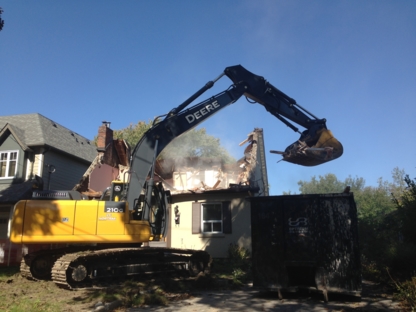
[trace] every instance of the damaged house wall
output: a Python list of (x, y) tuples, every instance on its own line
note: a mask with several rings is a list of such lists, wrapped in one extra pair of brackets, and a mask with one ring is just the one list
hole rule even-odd
[(110, 122), (103, 122), (103, 124), (99, 127), (97, 141), (97, 155), (77, 185), (72, 189), (82, 193), (92, 198), (96, 198), (100, 197), (105, 189), (115, 180), (127, 180), (126, 173), (129, 169), (130, 148), (124, 140), (120, 139), (113, 139), (113, 131), (110, 127)]
[(264, 139), (263, 129), (259, 128), (255, 128), (254, 131), (249, 134), (248, 135), (247, 139), (240, 143), (240, 147), (248, 142), (248, 146), (245, 149), (244, 153), (244, 157), (239, 160), (238, 162), (240, 166), (246, 169), (244, 172), (246, 174), (245, 179), (248, 183), (250, 185), (258, 187), (259, 189), (257, 196), (269, 196), (269, 189), (265, 156)]
[(176, 248), (186, 248), (207, 250), (214, 258), (227, 258), (229, 244), (236, 244), (251, 251), (251, 204), (247, 197), (265, 196), (269, 195), (264, 147), (263, 130), (256, 128), (253, 132), (249, 133), (246, 140), (240, 143), (240, 147), (246, 145), (243, 157), (234, 164), (224, 164), (218, 159), (185, 159), (175, 162), (171, 161), (158, 165), (163, 168), (160, 172), (172, 172), (172, 176), (165, 175), (163, 182), (172, 192), (172, 202), (170, 212), (170, 225), (166, 246)]
[(269, 190), (264, 147), (263, 130), (256, 127), (254, 131), (248, 134), (247, 139), (240, 143), (240, 146), (247, 145), (244, 151), (244, 156), (235, 163), (225, 163), (218, 158), (191, 157), (180, 159), (176, 159), (158, 160), (155, 169), (156, 175), (164, 184), (166, 188), (170, 190), (172, 194), (205, 192), (205, 191), (225, 189), (250, 186), (253, 189), (257, 189), (252, 196), (269, 196)]

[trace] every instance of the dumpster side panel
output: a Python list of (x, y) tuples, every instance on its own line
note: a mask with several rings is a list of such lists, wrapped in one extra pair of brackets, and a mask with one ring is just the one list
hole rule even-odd
[(271, 201), (264, 197), (264, 200), (259, 200), (254, 210), (252, 206), (251, 216), (252, 228), (252, 264), (254, 280), (253, 283), (257, 284), (269, 289), (279, 289), (287, 286), (287, 278), (284, 263), (283, 252), (285, 248), (282, 236), (284, 235), (283, 214), (283, 210), (277, 201)]
[(357, 214), (353, 194), (317, 194), (315, 195), (297, 195), (261, 197), (251, 198), (253, 282), (255, 287), (279, 290), (294, 287), (305, 287), (325, 291), (358, 293), (361, 289), (361, 271), (358, 241)]
[[(321, 220), (325, 220), (329, 226), (325, 226), (324, 222), (320, 227), (322, 233), (324, 233), (325, 239), (317, 241), (320, 256), (318, 261), (319, 269), (316, 276), (318, 289), (326, 289), (329, 291), (350, 291), (352, 292), (361, 290), (361, 267), (359, 249), (357, 215), (356, 206), (352, 196), (335, 196), (327, 198), (320, 198), (320, 208)], [(318, 238), (323, 236), (316, 233)]]

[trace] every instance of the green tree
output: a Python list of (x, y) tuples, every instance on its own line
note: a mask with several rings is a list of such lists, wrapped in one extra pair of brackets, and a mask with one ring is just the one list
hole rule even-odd
[(404, 174), (404, 170), (395, 167), (392, 172), (393, 182), (389, 182), (379, 177), (376, 187), (365, 186), (365, 180), (361, 177), (347, 177), (344, 181), (340, 181), (334, 174), (330, 173), (317, 178), (313, 176), (310, 181), (298, 181), (299, 190), (302, 194), (339, 193), (343, 191), (346, 186), (350, 186), (350, 191), (354, 193), (355, 200), (357, 204), (358, 214), (359, 218), (371, 224), (375, 224), (379, 225), (383, 218), (396, 209), (393, 200), (395, 194), (400, 194), (405, 190)]
[(113, 133), (113, 137), (116, 139), (123, 139), (132, 147), (134, 147), (139, 141), (145, 132), (150, 129), (153, 123), (153, 121), (149, 121), (147, 124), (145, 121), (140, 121), (136, 124), (131, 124), (125, 128), (118, 130), (114, 130)]
[(354, 193), (357, 204), (358, 215), (360, 219), (376, 227), (378, 227), (382, 224), (385, 217), (395, 210), (395, 206), (392, 200), (393, 198), (391, 193), (391, 189), (395, 187), (395, 185), (386, 181), (379, 177), (378, 182), (378, 186), (374, 187), (364, 187), (359, 191)]
[(316, 194), (335, 193), (339, 193), (343, 191), (346, 186), (350, 186), (352, 191), (361, 190), (364, 186), (365, 182), (363, 178), (355, 178), (349, 177), (343, 182), (338, 179), (335, 174), (329, 173), (323, 176), (319, 176), (318, 179), (314, 175), (311, 179), (311, 181), (300, 181), (298, 182), (300, 194)]
[(402, 192), (401, 196), (399, 198), (395, 197), (395, 202), (398, 209), (398, 216), (400, 223), (400, 229), (403, 235), (403, 239), (408, 242), (416, 245), (416, 188), (416, 184), (415, 180), (410, 179), (407, 174), (404, 179), (407, 186), (406, 190)]
[(4, 21), (1, 17), (1, 14), (4, 12), (2, 8), (0, 6), (0, 32), (2, 30), (4, 25)]
[(407, 185), (406, 179), (406, 175), (404, 169), (400, 169), (397, 167), (395, 167), (392, 172), (393, 183), (389, 185), (390, 189), (389, 190), (395, 199), (400, 197), (406, 189)]
[[(350, 191), (354, 193), (354, 197), (357, 208), (360, 243), (361, 250), (365, 260), (369, 263), (374, 261), (381, 264), (380, 266), (392, 265), (399, 267), (404, 263), (399, 261), (404, 252), (399, 239), (399, 225), (397, 212), (397, 208), (393, 200), (395, 194), (401, 194), (405, 189), (405, 183), (403, 181), (404, 171), (396, 167), (392, 170), (393, 183), (379, 178), (375, 187), (371, 186), (365, 186), (365, 180), (359, 176), (354, 178), (350, 176), (341, 182), (334, 174), (327, 174), (317, 178), (313, 176), (310, 181), (298, 181), (299, 189), (302, 194), (323, 193), (339, 193), (343, 191), (346, 186), (350, 186)], [(416, 193), (412, 195), (408, 191), (407, 198), (402, 196), (398, 202), (402, 203), (403, 211), (403, 215), (399, 218), (407, 218), (409, 221), (412, 217), (408, 211), (416, 211), (416, 209), (405, 210), (404, 205), (409, 206), (415, 202), (410, 201)], [(409, 223), (409, 231), (414, 229), (413, 223)], [(408, 233), (409, 237), (414, 237)], [(406, 181), (408, 185), (410, 181)]]

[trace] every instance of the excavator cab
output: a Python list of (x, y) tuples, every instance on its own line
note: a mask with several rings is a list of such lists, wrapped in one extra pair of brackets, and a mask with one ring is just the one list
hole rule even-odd
[(110, 193), (110, 201), (120, 201), (122, 197), (123, 198), (125, 197), (127, 185), (125, 182), (116, 180), (118, 181), (112, 181)]
[[(148, 203), (145, 194), (141, 194), (135, 201), (133, 209), (130, 211), (132, 220), (147, 220), (149, 223), (152, 230), (152, 234), (154, 235), (154, 240), (158, 240), (166, 235), (167, 229), (167, 208), (171, 198), (170, 191), (164, 189), (162, 183), (157, 183), (151, 190), (151, 199)], [(114, 202), (125, 201), (126, 193), (129, 184), (119, 180), (113, 180), (111, 186), (107, 188), (100, 199), (102, 201), (110, 201)], [(144, 189), (147, 189), (148, 184), (147, 182)]]
[(115, 201), (117, 202), (122, 200), (122, 198), (125, 198), (127, 186), (127, 183), (117, 180), (111, 182), (111, 186), (107, 187), (102, 194), (100, 198), (101, 201)]

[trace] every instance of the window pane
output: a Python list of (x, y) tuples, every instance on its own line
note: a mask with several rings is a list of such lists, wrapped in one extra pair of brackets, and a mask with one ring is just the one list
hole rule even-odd
[(221, 205), (217, 204), (203, 204), (203, 220), (221, 220), (222, 218), (222, 212)]
[(223, 229), (223, 223), (222, 225), (223, 220), (222, 211), (222, 207), (221, 203), (203, 203), (202, 206), (202, 231), (206, 233), (222, 233)]
[(11, 152), (10, 154), (10, 158), (8, 159), (12, 160), (16, 160), (17, 158), (17, 152)]
[(6, 175), (6, 162), (1, 162), (0, 165), (0, 177), (5, 177)]
[(9, 164), (9, 168), (8, 175), (9, 177), (13, 177), (15, 174), (16, 165), (16, 161), (11, 161)]
[(221, 222), (213, 222), (212, 224), (213, 228), (213, 232), (222, 232), (222, 227)]
[(204, 223), (203, 226), (203, 232), (212, 232), (211, 227), (211, 223)]
[(0, 160), (3, 161), (7, 161), (7, 153), (1, 153)]

